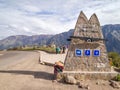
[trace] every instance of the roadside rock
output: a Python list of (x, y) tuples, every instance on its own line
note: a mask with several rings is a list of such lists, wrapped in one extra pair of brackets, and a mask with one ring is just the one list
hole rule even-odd
[(86, 89), (90, 89), (89, 85), (87, 83), (83, 82), (79, 82), (79, 83), (78, 87), (81, 88)]
[(110, 84), (113, 88), (115, 88), (120, 89), (120, 82), (112, 81), (111, 79)]
[(45, 63), (44, 62), (40, 62), (40, 64), (45, 65)]
[(102, 80), (98, 80), (96, 83), (96, 85), (106, 85), (107, 83), (107, 81)]
[(57, 83), (57, 80), (54, 80), (51, 82), (56, 83)]
[(76, 79), (72, 76), (66, 76), (65, 78), (65, 82), (71, 84), (76, 84), (77, 83)]

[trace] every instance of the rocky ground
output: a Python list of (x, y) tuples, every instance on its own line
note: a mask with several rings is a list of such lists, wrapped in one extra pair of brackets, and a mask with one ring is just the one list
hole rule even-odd
[[(0, 90), (87, 90), (85, 89), (79, 88), (78, 85), (73, 85), (57, 82), (53, 82), (53, 68), (52, 66), (42, 65), (39, 62), (39, 54), (35, 52), (33, 52), (28, 56), (27, 54), (25, 58), (27, 59), (25, 60), (21, 60), (21, 61), (8, 66), (8, 65), (4, 67), (0, 67)], [(101, 81), (105, 83), (100, 83), (102, 82), (97, 80), (95, 81), (84, 81), (84, 83), (88, 83), (90, 90), (119, 90), (110, 86), (108, 81)], [(45, 55), (45, 58), (48, 59), (50, 55)], [(53, 55), (52, 59), (57, 59), (53, 57), (57, 55)], [(60, 58), (61, 58), (61, 55), (56, 56)], [(1, 54), (0, 58), (2, 56), (2, 52)], [(44, 54), (43, 52), (42, 54)]]

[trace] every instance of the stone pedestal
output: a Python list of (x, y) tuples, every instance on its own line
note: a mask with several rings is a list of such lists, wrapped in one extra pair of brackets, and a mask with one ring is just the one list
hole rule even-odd
[(110, 80), (114, 78), (118, 73), (119, 72), (92, 72), (78, 71), (65, 71), (61, 73), (58, 73), (57, 78), (59, 80), (65, 80), (63, 79), (67, 76), (72, 76), (77, 80), (81, 81), (82, 79), (82, 81), (90, 79), (88, 80), (99, 80), (97, 79), (104, 80)]

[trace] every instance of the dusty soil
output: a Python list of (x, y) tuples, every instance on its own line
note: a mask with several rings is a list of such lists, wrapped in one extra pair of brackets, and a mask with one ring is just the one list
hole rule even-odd
[[(34, 52), (32, 55), (28, 56), (25, 56), (28, 58), (25, 58), (30, 60), (23, 60), (20, 62), (13, 64), (15, 65), (7, 66), (2, 68), (1, 66), (0, 68), (0, 90), (86, 90), (84, 89), (78, 88), (78, 85), (71, 85), (63, 83), (57, 82), (52, 82), (53, 78), (53, 67), (51, 66), (43, 65), (39, 64), (39, 54)], [(119, 90), (117, 89), (112, 88), (109, 84), (109, 81), (108, 83), (107, 81), (105, 85), (96, 85), (96, 81), (88, 81), (88, 82), (90, 86), (90, 90)], [(50, 57), (46, 57), (46, 59), (48, 58)]]

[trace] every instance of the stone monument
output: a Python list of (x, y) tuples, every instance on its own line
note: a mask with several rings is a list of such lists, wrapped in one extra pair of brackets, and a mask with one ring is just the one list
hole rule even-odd
[[(81, 10), (81, 12), (78, 18), (73, 35), (73, 36), (70, 37), (71, 39), (70, 47), (69, 47), (67, 55), (65, 61), (65, 70), (70, 70), (89, 71), (110, 71), (110, 67), (107, 54), (106, 48), (104, 42), (105, 44), (105, 39), (103, 38), (102, 31), (100, 25), (100, 24), (96, 15), (97, 14), (93, 14), (90, 18), (89, 21), (83, 12)], [(96, 55), (97, 54), (99, 55)]]
[(106, 40), (104, 39), (101, 28), (99, 21), (95, 13), (90, 17), (89, 21), (83, 12), (81, 11), (76, 24), (74, 31), (73, 36), (70, 37), (71, 42), (70, 43), (64, 64), (64, 73), (63, 71), (62, 75), (72, 74), (70, 75), (81, 77), (81, 75), (83, 75), (87, 78), (101, 78), (105, 79), (110, 77), (107, 77), (110, 75), (111, 77), (111, 70), (107, 54), (105, 43)]

